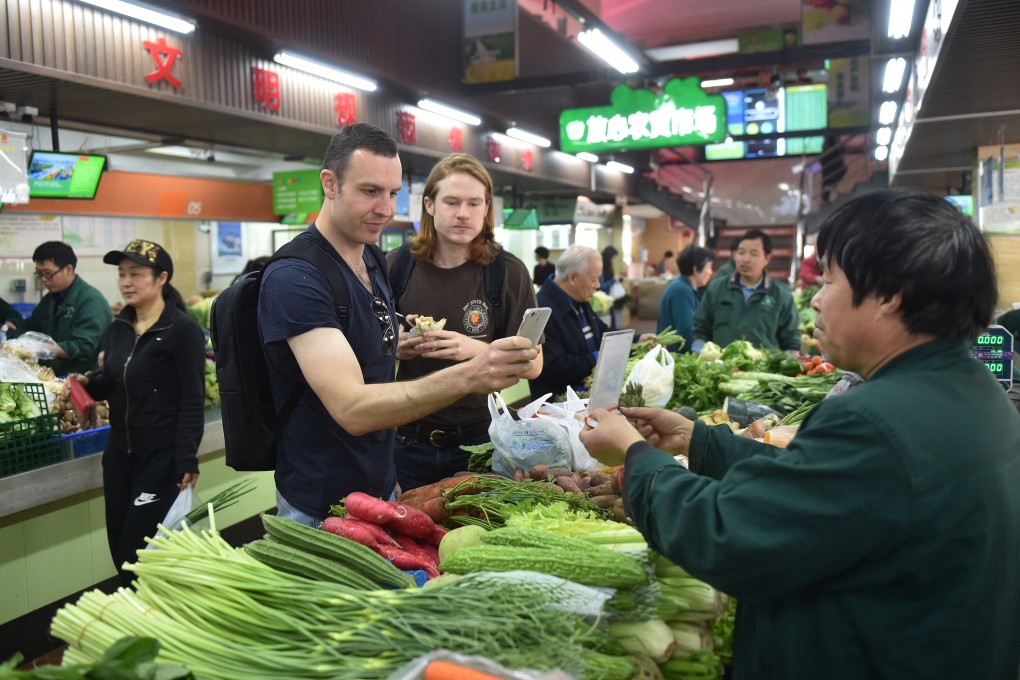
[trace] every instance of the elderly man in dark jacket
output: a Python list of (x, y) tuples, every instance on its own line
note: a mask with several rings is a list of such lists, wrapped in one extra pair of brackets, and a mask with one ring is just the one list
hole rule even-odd
[[(971, 678), (1016, 680), (1020, 659), (1020, 418), (985, 365), (967, 356), (969, 342), (991, 322), (997, 283), (988, 243), (972, 222), (940, 197), (925, 192), (884, 190), (870, 193), (841, 206), (821, 227), (817, 245), (825, 283), (811, 304), (818, 313), (816, 335), (826, 355), (839, 366), (863, 376), (867, 382), (815, 406), (785, 450), (655, 409), (623, 409), (626, 418), (600, 409), (580, 440), (607, 465), (625, 461), (624, 505), (651, 546), (693, 574), (739, 600), (732, 667), (734, 678)], [(689, 455), (690, 471), (673, 460), (677, 453)]]

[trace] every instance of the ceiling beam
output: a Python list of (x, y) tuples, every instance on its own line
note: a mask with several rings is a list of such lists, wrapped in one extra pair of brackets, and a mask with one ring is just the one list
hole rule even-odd
[[(870, 52), (869, 40), (858, 40), (803, 47), (783, 49), (778, 51), (723, 55), (696, 59), (689, 59), (652, 63), (645, 71), (648, 75), (663, 77), (673, 76), (678, 77), (698, 76), (754, 68), (772, 68), (783, 65), (839, 58), (867, 56)], [(613, 69), (605, 68), (579, 72), (565, 73), (499, 82), (472, 84), (462, 84), (460, 89), (463, 95), (476, 95), (498, 93), (506, 93), (602, 83), (608, 84), (627, 79)], [(631, 77), (641, 77), (640, 73)]]

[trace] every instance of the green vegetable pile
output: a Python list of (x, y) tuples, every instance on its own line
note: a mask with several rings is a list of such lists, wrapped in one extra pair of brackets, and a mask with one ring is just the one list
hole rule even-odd
[(10, 423), (40, 416), (42, 413), (32, 396), (28, 394), (20, 384), (12, 383), (1, 383), (0, 388), (0, 423)]
[(190, 680), (195, 676), (183, 665), (155, 662), (161, 645), (155, 638), (127, 636), (114, 643), (94, 662), (60, 666), (42, 666), (31, 670), (15, 671), (21, 660), (21, 655), (17, 654), (11, 659), (0, 665), (0, 678), (16, 680)]
[(460, 449), (466, 451), (470, 454), (466, 470), (469, 472), (484, 473), (492, 473), (492, 454), (495, 448), (491, 442), (487, 442), (479, 445), (460, 445)]
[(205, 361), (204, 386), (205, 406), (211, 406), (219, 403), (218, 381), (216, 373), (216, 366), (214, 361), (207, 357)]

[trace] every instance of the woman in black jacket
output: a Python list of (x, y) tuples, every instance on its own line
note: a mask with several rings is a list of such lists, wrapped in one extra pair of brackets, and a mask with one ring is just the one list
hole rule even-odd
[(204, 336), (198, 325), (187, 315), (182, 298), (169, 282), (174, 271), (171, 256), (157, 243), (135, 239), (123, 250), (105, 254), (103, 262), (118, 266), (118, 285), (127, 306), (115, 317), (106, 334), (100, 367), (82, 380), (92, 398), (110, 400), (110, 442), (102, 458), (108, 542), (115, 565), (125, 585), (131, 582), (132, 574), (121, 569), (124, 562), (136, 562), (136, 550), (145, 547), (144, 537), (155, 535), (157, 524), (164, 518), (180, 490), (198, 481), (197, 453), (204, 426)]

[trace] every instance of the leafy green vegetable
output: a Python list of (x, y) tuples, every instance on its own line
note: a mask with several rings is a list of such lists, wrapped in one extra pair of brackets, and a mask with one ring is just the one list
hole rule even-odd
[(0, 677), (13, 680), (192, 680), (195, 676), (182, 665), (156, 662), (156, 658), (160, 648), (160, 642), (152, 637), (122, 637), (110, 646), (98, 661), (93, 664), (76, 664), (61, 666), (44, 666), (24, 671), (15, 670), (23, 658), (19, 653), (0, 666)]

